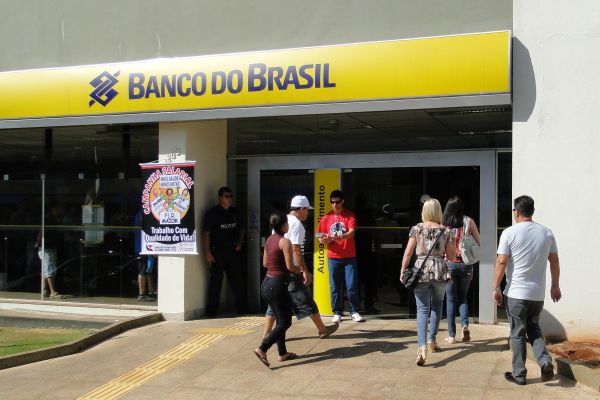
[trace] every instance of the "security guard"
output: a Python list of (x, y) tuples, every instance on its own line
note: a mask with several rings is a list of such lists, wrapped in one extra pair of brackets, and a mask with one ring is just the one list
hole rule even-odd
[(244, 238), (244, 231), (236, 214), (235, 208), (231, 206), (233, 198), (232, 190), (228, 187), (221, 187), (218, 192), (219, 204), (207, 211), (205, 215), (203, 227), (203, 242), (206, 261), (209, 267), (210, 274), (206, 312), (206, 317), (215, 318), (220, 300), (220, 293), (224, 272), (227, 276), (227, 279), (235, 295), (238, 314), (246, 313), (246, 301), (241, 264), (241, 256), (242, 242)]

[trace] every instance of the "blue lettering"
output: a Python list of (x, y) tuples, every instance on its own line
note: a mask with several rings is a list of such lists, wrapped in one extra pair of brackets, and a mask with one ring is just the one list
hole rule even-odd
[(264, 90), (266, 86), (266, 81), (265, 74), (267, 68), (265, 64), (261, 63), (255, 64), (249, 64), (248, 81), (248, 92), (260, 91)]
[(226, 74), (222, 71), (216, 71), (212, 73), (212, 94), (223, 94), (226, 89)]
[(297, 89), (299, 86), (298, 74), (295, 66), (291, 66), (287, 69), (286, 73), (283, 85), (284, 85), (284, 90), (287, 90), (288, 85), (293, 85)]
[[(229, 73), (227, 77), (227, 85), (229, 92), (235, 94), (239, 93), (242, 89), (243, 85), (243, 75), (242, 71), (238, 70), (234, 70), (230, 72)], [(234, 83), (238, 83), (237, 84), (234, 88)], [(234, 80), (234, 77), (238, 78)]]
[(165, 97), (165, 92), (168, 92), (170, 98), (175, 96), (176, 76), (174, 73), (170, 78), (166, 75), (162, 75), (161, 78), (161, 88), (160, 97)]
[(305, 79), (307, 83), (306, 84), (302, 84), (298, 83), (297, 87), (300, 89), (304, 89), (311, 88), (313, 85), (313, 79), (312, 75), (308, 72), (305, 70), (313, 68), (313, 64), (309, 64), (307, 65), (302, 65), (299, 69), (299, 73), (301, 78)]
[[(207, 78), (205, 73), (201, 72), (196, 72), (192, 77), (192, 90), (195, 96), (201, 96), (205, 94), (207, 86)], [(200, 78), (200, 86), (198, 85), (198, 81)]]
[(190, 81), (191, 77), (188, 73), (183, 73), (178, 76), (177, 81), (177, 91), (178, 95), (184, 97), (189, 96), (191, 90), (189, 87), (183, 88), (184, 81)]
[(315, 69), (315, 79), (314, 77), (315, 83), (315, 88), (320, 88), (321, 86), (321, 64), (316, 64)]
[(148, 85), (147, 83), (145, 98), (149, 98), (152, 93), (155, 97), (160, 97), (160, 94), (158, 86), (157, 77), (155, 76), (150, 76), (148, 80)]
[(129, 81), (129, 99), (140, 99), (144, 97), (145, 90), (143, 84), (145, 80), (145, 75), (142, 73), (131, 73)]
[(329, 63), (325, 63), (324, 66), (324, 87), (327, 88), (332, 87), (336, 87), (336, 83), (332, 82), (330, 82), (329, 71)]
[(268, 90), (271, 91), (273, 90), (273, 82), (275, 82), (277, 86), (280, 90), (284, 89), (281, 79), (283, 76), (283, 68), (279, 67), (270, 67), (268, 70)]

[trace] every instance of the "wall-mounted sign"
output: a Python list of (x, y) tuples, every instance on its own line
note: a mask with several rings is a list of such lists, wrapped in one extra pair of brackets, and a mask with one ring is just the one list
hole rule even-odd
[(185, 161), (180, 163), (154, 163), (140, 164), (142, 171), (142, 181), (144, 185), (142, 191), (142, 215), (141, 254), (197, 254), (195, 222), (193, 202), (194, 190), (194, 173), (195, 161)]
[(168, 59), (158, 59), (136, 62), (9, 72), (0, 73), (0, 121), (25, 119), (128, 114), (312, 104), (360, 102), (367, 101), (510, 93), (510, 31), (497, 32), (293, 49)]

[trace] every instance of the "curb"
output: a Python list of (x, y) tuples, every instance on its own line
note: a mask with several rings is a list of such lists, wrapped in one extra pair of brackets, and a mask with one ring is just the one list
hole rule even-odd
[(106, 327), (95, 333), (77, 340), (68, 343), (47, 348), (9, 356), (0, 357), (0, 370), (14, 367), (45, 360), (73, 354), (91, 347), (107, 339), (125, 331), (139, 327), (163, 321), (163, 317), (161, 313), (153, 313), (140, 317), (136, 317), (115, 323)]
[(596, 370), (581, 364), (572, 361), (566, 358), (551, 353), (554, 358), (558, 373), (594, 390), (600, 392), (600, 370)]
[[(549, 352), (552, 357), (552, 364), (554, 365), (556, 373), (573, 380), (578, 383), (594, 390), (600, 392), (600, 370), (596, 370), (581, 364), (572, 361), (549, 351)], [(532, 351), (527, 351), (527, 357), (528, 359), (537, 363), (534, 355)], [(508, 340), (509, 345), (508, 348), (510, 352), (510, 340)]]

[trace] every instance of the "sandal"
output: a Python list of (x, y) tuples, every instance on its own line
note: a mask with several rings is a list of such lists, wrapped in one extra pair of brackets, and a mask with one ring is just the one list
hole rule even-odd
[(256, 349), (255, 348), (254, 353), (257, 357), (265, 366), (270, 368), (270, 364), (265, 353), (258, 349)]
[(284, 362), (284, 361), (296, 359), (298, 357), (296, 353), (290, 352), (289, 352), (282, 356), (279, 356), (278, 361), (280, 362)]

